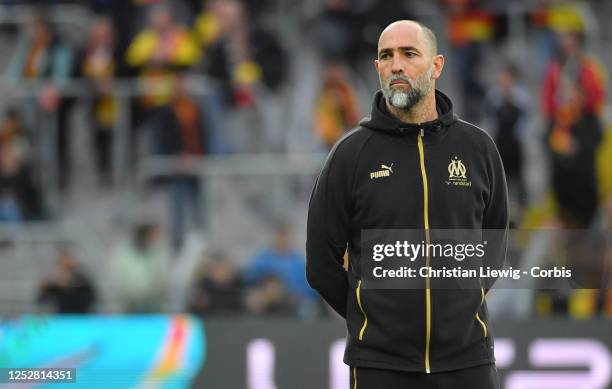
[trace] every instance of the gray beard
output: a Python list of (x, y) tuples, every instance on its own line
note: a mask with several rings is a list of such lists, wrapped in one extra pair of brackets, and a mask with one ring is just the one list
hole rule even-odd
[(406, 92), (402, 91), (398, 91), (390, 90), (388, 95), (385, 96), (391, 105), (396, 108), (405, 109), (410, 109), (423, 99), (423, 94), (413, 88)]
[[(430, 66), (429, 70), (422, 76), (413, 81), (405, 77), (392, 77), (384, 84), (381, 78), (380, 82), (383, 94), (391, 106), (399, 109), (408, 110), (412, 108), (420, 102), (429, 92), (432, 86), (431, 77), (434, 66)], [(407, 91), (403, 91), (391, 88), (390, 83), (399, 78), (400, 78), (408, 82), (411, 88)]]

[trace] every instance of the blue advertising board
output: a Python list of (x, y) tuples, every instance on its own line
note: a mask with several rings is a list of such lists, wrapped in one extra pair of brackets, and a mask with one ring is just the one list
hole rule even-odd
[(62, 384), (42, 382), (20, 383), (0, 382), (0, 388), (88, 388), (187, 388), (205, 361), (206, 342), (203, 324), (199, 319), (185, 315), (170, 316), (164, 315), (110, 316), (21, 316), (11, 319), (4, 319), (0, 325), (0, 368), (75, 368), (76, 383)]

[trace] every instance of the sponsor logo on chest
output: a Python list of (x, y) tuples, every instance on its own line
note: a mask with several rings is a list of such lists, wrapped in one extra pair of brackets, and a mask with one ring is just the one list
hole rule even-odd
[(381, 170), (375, 171), (370, 173), (370, 179), (376, 179), (385, 177), (389, 177), (393, 172), (393, 164), (392, 162), (389, 166), (382, 164), (381, 166)]
[(447, 169), (449, 174), (448, 179), (445, 183), (447, 185), (459, 186), (466, 187), (470, 187), (472, 184), (471, 180), (468, 180), (467, 175), (467, 169), (464, 163), (456, 156), (450, 160), (450, 162)]

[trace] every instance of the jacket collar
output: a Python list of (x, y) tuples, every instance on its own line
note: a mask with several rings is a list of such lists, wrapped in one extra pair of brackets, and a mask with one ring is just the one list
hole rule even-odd
[(440, 135), (453, 123), (457, 120), (453, 112), (453, 106), (449, 97), (437, 90), (435, 91), (436, 103), (436, 108), (438, 112), (438, 119), (429, 122), (418, 124), (414, 124), (404, 123), (390, 113), (387, 107), (382, 91), (379, 90), (374, 97), (371, 115), (361, 120), (359, 124), (364, 127), (396, 135), (416, 135), (422, 128), (426, 135)]

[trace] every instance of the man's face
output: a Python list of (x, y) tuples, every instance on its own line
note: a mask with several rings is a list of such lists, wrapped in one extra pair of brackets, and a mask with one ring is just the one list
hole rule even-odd
[(385, 30), (380, 37), (378, 49), (378, 57), (375, 63), (383, 93), (390, 105), (402, 109), (409, 109), (421, 101), (433, 89), (434, 81), (439, 77), (443, 63), (443, 58), (439, 55), (433, 55), (432, 50), (419, 26), (413, 23), (401, 23), (393, 25)]
[(433, 82), (431, 78), (432, 72), (432, 66), (430, 65), (425, 73), (420, 75), (415, 79), (399, 74), (392, 74), (388, 79), (383, 79), (382, 73), (379, 73), (379, 78), (383, 94), (392, 106), (402, 109), (409, 109), (421, 101), (432, 88)]

